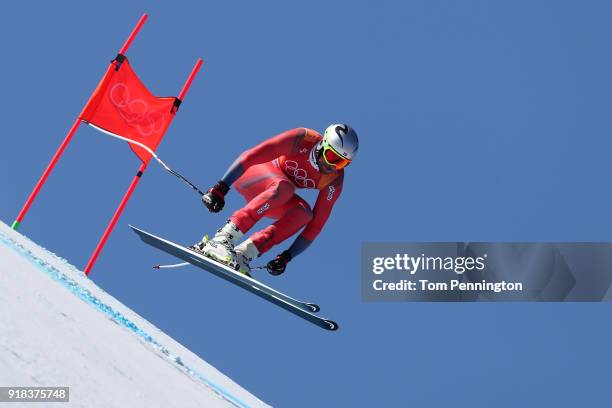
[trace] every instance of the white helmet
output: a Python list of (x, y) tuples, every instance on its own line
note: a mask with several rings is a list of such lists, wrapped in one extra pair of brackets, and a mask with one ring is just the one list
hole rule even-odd
[(353, 128), (345, 124), (333, 124), (325, 130), (322, 141), (317, 146), (317, 152), (321, 154), (326, 163), (338, 169), (346, 167), (355, 157), (358, 151), (359, 143), (357, 134)]

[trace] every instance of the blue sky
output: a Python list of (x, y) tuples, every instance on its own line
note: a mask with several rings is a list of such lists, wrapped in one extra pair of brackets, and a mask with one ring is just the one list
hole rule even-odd
[[(362, 141), (358, 160), (347, 169), (345, 188), (325, 230), (308, 251), (294, 260), (282, 277), (260, 276), (266, 283), (295, 296), (320, 303), (323, 314), (340, 322), (339, 332), (325, 332), (196, 268), (165, 271), (150, 270), (151, 264), (174, 261), (140, 242), (127, 226), (128, 222), (186, 245), (215, 230), (244, 201), (232, 190), (224, 213), (209, 215), (195, 194), (152, 162), (91, 275), (96, 283), (268, 403), (281, 407), (462, 406), (608, 406), (612, 401), (607, 390), (612, 353), (609, 304), (453, 304), (363, 303), (360, 298), (360, 245), (368, 241), (612, 241), (610, 174), (612, 88), (611, 5), (603, 1), (461, 1), (157, 2), (18, 2), (5, 6), (0, 16), (3, 136), (0, 140), (0, 220), (10, 224), (107, 66), (143, 11), (151, 17), (127, 54), (135, 70), (155, 94), (176, 95), (198, 56), (206, 62), (157, 152), (161, 158), (204, 188), (215, 182), (241, 151), (285, 129), (304, 125), (321, 131), (332, 122), (348, 122), (358, 130)], [(83, 268), (140, 163), (125, 144), (87, 128), (81, 128), (25, 219), (20, 231)]]

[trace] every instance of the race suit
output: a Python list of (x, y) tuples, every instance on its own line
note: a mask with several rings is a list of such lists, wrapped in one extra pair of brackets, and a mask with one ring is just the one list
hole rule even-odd
[[(279, 134), (244, 152), (230, 167), (222, 179), (228, 186), (235, 184), (236, 189), (248, 203), (229, 218), (243, 233), (248, 232), (261, 218), (266, 217), (276, 220), (273, 224), (253, 234), (250, 239), (261, 254), (293, 235), (305, 226), (305, 228), (290, 247), (289, 251), (293, 257), (305, 250), (314, 240), (323, 228), (342, 189), (344, 174), (344, 169), (327, 174), (320, 171), (316, 158), (315, 147), (322, 138), (316, 131), (305, 128), (296, 128)], [(318, 189), (319, 193), (313, 210), (305, 200), (295, 193), (296, 188)]]

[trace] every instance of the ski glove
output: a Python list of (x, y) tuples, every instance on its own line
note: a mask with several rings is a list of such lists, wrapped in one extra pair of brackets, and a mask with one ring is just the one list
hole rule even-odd
[(267, 263), (266, 267), (269, 273), (275, 276), (282, 274), (285, 270), (288, 263), (292, 258), (291, 253), (287, 250), (285, 250), (274, 259)]
[(224, 198), (229, 190), (229, 186), (223, 181), (218, 181), (214, 186), (207, 191), (207, 193), (202, 196), (202, 202), (208, 209), (211, 212), (217, 213), (217, 212), (221, 211), (225, 203)]

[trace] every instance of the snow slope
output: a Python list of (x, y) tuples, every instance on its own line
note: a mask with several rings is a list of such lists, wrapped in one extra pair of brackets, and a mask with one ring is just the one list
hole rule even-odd
[[(81, 272), (64, 260), (56, 256), (0, 222), (0, 386), (70, 386), (70, 403), (60, 403), (61, 406), (80, 407), (261, 407), (268, 406), (234, 382), (99, 288)], [(37, 402), (28, 405), (41, 407)]]

